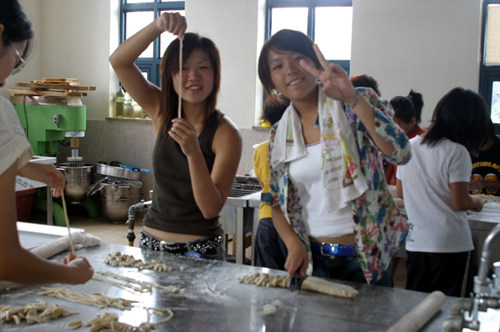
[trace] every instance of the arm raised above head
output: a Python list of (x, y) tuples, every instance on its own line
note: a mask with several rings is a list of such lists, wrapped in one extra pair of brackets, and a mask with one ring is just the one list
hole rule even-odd
[(161, 91), (157, 86), (149, 82), (142, 74), (140, 70), (135, 64), (135, 62), (144, 50), (158, 37), (164, 32), (167, 31), (182, 38), (186, 30), (187, 26), (185, 18), (178, 13), (168, 13), (163, 14), (141, 30), (119, 45), (110, 57), (110, 62), (115, 72), (123, 86), (130, 95), (154, 121), (161, 105)]

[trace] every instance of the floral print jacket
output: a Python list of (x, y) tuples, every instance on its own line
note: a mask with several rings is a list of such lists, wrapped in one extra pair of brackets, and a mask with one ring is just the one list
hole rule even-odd
[[(372, 284), (380, 280), (389, 266), (392, 258), (403, 244), (407, 233), (407, 217), (397, 206), (388, 190), (388, 186), (385, 180), (383, 164), (383, 156), (390, 162), (397, 164), (405, 164), (411, 158), (411, 148), (405, 133), (391, 120), (394, 113), (389, 103), (385, 100), (380, 99), (372, 89), (357, 88), (358, 92), (374, 109), (375, 117), (376, 133), (382, 138), (394, 144), (395, 150), (391, 156), (384, 155), (373, 142), (367, 130), (351, 109), (347, 109), (346, 113), (352, 128), (355, 133), (359, 151), (360, 165), (361, 170), (368, 184), (368, 190), (359, 197), (351, 201), (354, 233), (356, 244), (357, 254), (367, 282)], [(270, 178), (271, 195), (261, 196), (266, 203), (272, 206), (279, 205), (289, 223), (305, 244), (310, 257), (308, 273), (312, 274), (312, 258), (309, 239), (302, 217), (300, 199), (296, 188), (289, 180), (289, 164), (285, 163), (271, 169)], [(270, 154), (272, 154), (276, 130), (280, 121), (272, 127), (270, 135)]]

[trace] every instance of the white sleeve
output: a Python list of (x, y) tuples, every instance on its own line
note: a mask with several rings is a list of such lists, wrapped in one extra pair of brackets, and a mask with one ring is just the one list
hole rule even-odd
[(33, 154), (31, 146), (25, 135), (24, 131), (21, 126), (15, 110), (10, 101), (5, 98), (0, 96), (0, 174), (2, 174), (17, 161), (17, 169), (23, 167), (31, 158)]
[(454, 154), (452, 152), (449, 165), (449, 183), (464, 182), (469, 182), (471, 177), (472, 169), (472, 164), (470, 155), (466, 148), (462, 145), (458, 145), (457, 147), (453, 149)]

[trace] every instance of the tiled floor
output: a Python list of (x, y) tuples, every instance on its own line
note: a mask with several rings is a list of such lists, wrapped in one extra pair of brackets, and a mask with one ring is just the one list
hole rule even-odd
[[(124, 223), (115, 223), (108, 220), (104, 217), (99, 217), (94, 219), (89, 217), (83, 213), (75, 212), (77, 213), (70, 213), (69, 218), (71, 227), (85, 229), (85, 231), (99, 237), (104, 242), (124, 245), (128, 245), (127, 235), (129, 226)], [(401, 259), (395, 264), (394, 283), (396, 288), (404, 288), (406, 278), (405, 259)], [(142, 219), (139, 217), (135, 224), (134, 231), (136, 238), (134, 242), (134, 246), (138, 246), (139, 237), (139, 233), (142, 227)], [(246, 251), (246, 257), (250, 259), (251, 257), (251, 246)], [(230, 243), (228, 246), (228, 255), (232, 255), (233, 247)], [(37, 219), (41, 219), (39, 216)]]

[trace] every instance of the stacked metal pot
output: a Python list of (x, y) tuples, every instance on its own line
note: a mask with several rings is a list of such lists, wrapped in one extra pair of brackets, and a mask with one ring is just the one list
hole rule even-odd
[(87, 195), (98, 194), (99, 203), (101, 214), (105, 216), (113, 222), (125, 222), (128, 217), (128, 210), (130, 206), (140, 202), (140, 190), (143, 182), (139, 181), (140, 175), (140, 170), (133, 168), (131, 169), (124, 166), (113, 166), (102, 163), (95, 164), (96, 182), (88, 188)]

